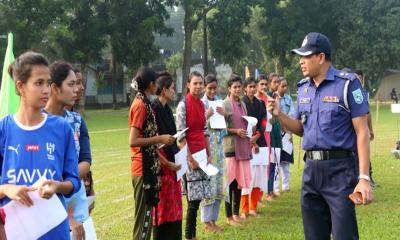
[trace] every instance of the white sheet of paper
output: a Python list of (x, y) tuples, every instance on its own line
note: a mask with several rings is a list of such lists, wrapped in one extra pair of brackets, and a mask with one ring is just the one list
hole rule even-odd
[(177, 181), (179, 181), (187, 171), (188, 169), (187, 157), (188, 153), (187, 148), (187, 144), (185, 144), (185, 146), (176, 154), (175, 155), (175, 164), (180, 165), (181, 165), (181, 169), (177, 171), (176, 176), (177, 174)]
[[(182, 130), (177, 132), (177, 133), (173, 135), (174, 138), (179, 140), (183, 133), (184, 133), (190, 128), (186, 128)], [(160, 144), (158, 147), (158, 149), (160, 149), (164, 147), (166, 145), (164, 144)]]
[(182, 134), (186, 132), (189, 128), (186, 128), (182, 130), (177, 132), (177, 133), (173, 135), (173, 137), (178, 139), (179, 138), (180, 138)]
[(255, 117), (247, 116), (242, 116), (242, 118), (243, 118), (248, 122), (247, 129), (247, 135), (250, 139), (252, 137), (253, 133), (253, 127), (255, 127), (256, 126), (258, 121)]
[(265, 131), (267, 132), (271, 132), (272, 130), (272, 123), (271, 125), (270, 120), (272, 117), (271, 113), (267, 111), (267, 120), (266, 127)]
[(253, 153), (253, 158), (251, 160), (251, 165), (262, 165), (266, 166), (268, 164), (269, 152), (269, 148), (267, 147), (261, 147), (260, 146), (259, 151), (257, 154)]
[(211, 107), (212, 108), (214, 113), (213, 114), (210, 118), (210, 127), (213, 129), (223, 129), (227, 128), (227, 127), (224, 116), (218, 113), (216, 110), (217, 107), (223, 107), (223, 101), (221, 100), (217, 100), (213, 101), (208, 101), (209, 107)]
[(208, 164), (208, 159), (206, 149), (204, 149), (200, 151), (193, 154), (192, 155), (193, 159), (198, 163), (200, 168), (209, 176), (212, 176), (217, 174), (219, 170), (214, 166), (212, 164)]
[[(6, 230), (7, 239), (13, 239), (24, 240), (37, 239), (57, 226), (67, 218), (67, 212), (55, 193), (50, 199), (44, 199), (39, 196), (38, 190), (27, 193), (33, 201), (33, 206), (27, 207), (15, 201), (11, 201), (3, 207), (6, 215), (5, 232)], [(41, 178), (32, 186), (39, 186), (46, 179)]]
[(213, 165), (210, 163), (200, 168), (209, 176), (213, 176), (215, 175), (219, 172), (218, 168), (217, 168)]
[(292, 154), (293, 150), (293, 145), (291, 141), (290, 143), (290, 138), (289, 134), (285, 134), (283, 138), (282, 139), (282, 150), (289, 154)]
[(391, 104), (391, 112), (394, 113), (400, 113), (400, 104)]
[[(91, 217), (89, 217), (83, 224), (83, 225), (85, 232), (85, 240), (96, 240), (97, 238), (96, 232), (94, 226), (93, 221)], [(77, 237), (73, 236), (72, 232), (70, 232), (70, 236), (71, 240), (76, 240), (76, 238)]]
[(270, 162), (273, 163), (280, 163), (280, 161), (281, 149), (279, 148), (271, 148)]

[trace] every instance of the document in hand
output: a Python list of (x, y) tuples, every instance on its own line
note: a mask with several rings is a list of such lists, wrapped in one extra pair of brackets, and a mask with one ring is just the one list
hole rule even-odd
[(227, 128), (227, 127), (224, 116), (217, 112), (216, 109), (218, 107), (223, 107), (223, 101), (221, 100), (216, 100), (214, 101), (210, 101), (208, 102), (209, 106), (210, 107), (212, 108), (214, 113), (213, 114), (210, 118), (210, 127), (213, 129), (223, 129)]
[(182, 130), (177, 132), (177, 133), (173, 135), (174, 138), (179, 139), (183, 134), (184, 133), (190, 128), (186, 128)]
[(285, 134), (282, 139), (282, 147), (283, 151), (287, 152), (288, 154), (292, 154), (293, 150), (293, 145), (291, 141), (290, 140), (290, 135), (286, 133)]
[(176, 174), (177, 176), (177, 180), (178, 182), (187, 171), (188, 169), (187, 157), (188, 155), (187, 147), (187, 144), (185, 144), (185, 146), (176, 154), (175, 155), (175, 164), (180, 165), (181, 165), (180, 171), (179, 169)]
[[(94, 226), (93, 221), (91, 217), (89, 217), (84, 223), (83, 221), (83, 225), (85, 232), (85, 240), (96, 240), (97, 238), (96, 232)], [(77, 239), (75, 235), (74, 236), (72, 232), (70, 232), (70, 236), (71, 240), (75, 240)]]
[(199, 166), (208, 176), (212, 176), (217, 174), (219, 171), (216, 167), (211, 164), (208, 163), (207, 158), (207, 154), (206, 149), (204, 149), (196, 153), (192, 154), (193, 159), (197, 162), (198, 162)]
[[(181, 138), (182, 134), (186, 132), (189, 128), (186, 128), (182, 130), (177, 132), (177, 133), (173, 135), (174, 138), (179, 140)], [(160, 149), (164, 147), (166, 145), (164, 144), (160, 144), (158, 147), (158, 149)]]
[(267, 111), (267, 121), (265, 131), (267, 132), (271, 132), (272, 130), (272, 124), (270, 123), (270, 119), (272, 119), (272, 115), (271, 113)]
[(246, 116), (241, 116), (248, 122), (247, 129), (247, 135), (250, 139), (252, 137), (253, 133), (253, 126), (254, 128), (257, 124), (258, 120), (254, 117)]
[(260, 147), (258, 153), (253, 153), (253, 158), (251, 160), (251, 165), (266, 165), (268, 164), (269, 154), (269, 148), (267, 147)]
[[(5, 228), (7, 239), (29, 240), (33, 239), (37, 239), (51, 230), (65, 220), (67, 216), (67, 212), (55, 193), (50, 199), (44, 199), (39, 196), (38, 190), (28, 193), (33, 202), (33, 206), (29, 207), (25, 206), (16, 201), (11, 201), (3, 207), (6, 214), (6, 219)], [(46, 179), (42, 178), (37, 181), (33, 186), (37, 187)]]

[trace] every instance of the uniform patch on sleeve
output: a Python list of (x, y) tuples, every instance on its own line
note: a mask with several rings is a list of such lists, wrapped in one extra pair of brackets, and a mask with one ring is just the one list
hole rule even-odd
[(363, 101), (363, 94), (360, 88), (358, 88), (358, 89), (352, 92), (353, 97), (355, 101), (357, 104), (361, 104)]

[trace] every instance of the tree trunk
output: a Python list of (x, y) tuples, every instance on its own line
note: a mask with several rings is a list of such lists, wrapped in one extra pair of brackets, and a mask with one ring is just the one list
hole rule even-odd
[(117, 110), (117, 106), (116, 89), (117, 71), (117, 69), (115, 57), (113, 53), (111, 56), (111, 64), (112, 80), (111, 78), (112, 84), (112, 103), (114, 111), (116, 108)]
[(182, 93), (185, 93), (186, 88), (186, 84), (190, 71), (192, 56), (192, 39), (193, 27), (192, 16), (193, 12), (191, 8), (187, 7), (186, 9), (185, 7), (184, 24), (184, 33), (185, 31), (184, 48), (183, 64), (182, 71), (182, 83), (181, 90), (182, 88)]
[(277, 63), (277, 73), (282, 76), (284, 75), (284, 58), (285, 58), (284, 54), (280, 54), (282, 55), (279, 55)]
[(208, 44), (207, 27), (207, 10), (204, 10), (203, 13), (203, 62), (204, 76), (208, 74), (209, 73), (208, 58)]
[(78, 110), (81, 115), (81, 116), (85, 116), (85, 109), (86, 97), (86, 93), (88, 77), (88, 64), (86, 63), (82, 63), (81, 66), (82, 81), (84, 88), (84, 93), (78, 104), (79, 107)]

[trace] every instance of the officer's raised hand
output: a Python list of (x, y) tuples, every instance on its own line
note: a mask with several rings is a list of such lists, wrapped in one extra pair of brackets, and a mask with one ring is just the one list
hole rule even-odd
[(268, 111), (274, 116), (278, 116), (280, 112), (280, 109), (279, 94), (273, 94), (274, 98), (272, 98), (268, 96), (268, 100), (267, 111)]

